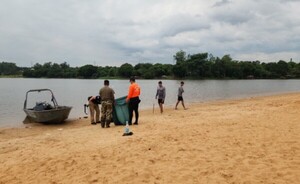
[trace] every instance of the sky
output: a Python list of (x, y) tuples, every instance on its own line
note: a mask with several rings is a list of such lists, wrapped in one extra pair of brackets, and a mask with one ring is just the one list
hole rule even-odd
[(276, 62), (280, 60), (300, 62), (300, 18), (299, 14), (300, 0), (181, 0), (61, 0), (57, 1), (51, 0), (0, 0), (0, 62), (12, 62), (19, 66), (31, 66), (37, 63), (42, 64), (46, 62), (60, 63), (66, 62), (71, 66), (82, 66), (88, 64), (100, 66), (119, 66), (125, 63), (135, 64), (140, 63), (157, 63), (170, 64), (174, 63), (173, 55), (182, 50), (189, 54), (194, 54), (207, 52), (216, 57), (221, 57), (228, 54), (235, 60), (250, 61), (258, 60), (262, 62)]

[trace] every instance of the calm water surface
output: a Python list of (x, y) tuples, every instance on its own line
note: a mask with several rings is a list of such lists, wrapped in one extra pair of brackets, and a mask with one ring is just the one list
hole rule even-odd
[[(91, 80), (69, 79), (27, 79), (19, 78), (15, 79), (4, 78), (0, 78), (0, 127), (22, 126), (25, 115), (23, 108), (26, 92), (31, 89), (49, 88), (53, 91), (59, 105), (67, 105), (73, 107), (70, 114), (69, 119), (73, 119), (84, 116), (83, 105), (86, 101), (88, 96), (97, 95), (99, 90), (103, 85), (103, 80)], [(184, 91), (185, 89), (184, 98), (187, 107), (189, 103), (225, 99), (237, 98), (275, 94), (289, 92), (300, 92), (300, 80), (185, 80)], [(158, 80), (136, 80), (141, 87), (141, 100), (140, 109), (151, 108), (153, 104), (157, 107), (155, 96)], [(174, 106), (177, 99), (177, 91), (180, 81), (174, 80), (163, 80), (163, 84), (166, 88), (167, 95), (165, 103), (166, 106)], [(110, 80), (110, 85), (115, 91), (116, 98), (121, 97), (126, 95), (128, 90), (129, 84), (129, 80)], [(44, 101), (50, 102), (50, 97), (48, 93), (30, 93), (29, 98), (28, 106), (33, 107), (35, 102)]]

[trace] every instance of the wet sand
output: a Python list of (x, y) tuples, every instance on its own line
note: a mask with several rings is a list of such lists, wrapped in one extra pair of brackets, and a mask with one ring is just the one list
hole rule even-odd
[(180, 105), (178, 110), (167, 108), (164, 114), (160, 114), (157, 104), (154, 115), (152, 109), (140, 111), (140, 125), (129, 127), (134, 135), (126, 137), (122, 136), (125, 127), (112, 125), (109, 129), (102, 129), (99, 125), (91, 126), (88, 119), (82, 119), (59, 125), (47, 125), (31, 124), (24, 128), (18, 128), (0, 129), (0, 183), (88, 183), (210, 183), (300, 183), (300, 93), (290, 94), (221, 101), (193, 104), (187, 104), (188, 110), (184, 110)]

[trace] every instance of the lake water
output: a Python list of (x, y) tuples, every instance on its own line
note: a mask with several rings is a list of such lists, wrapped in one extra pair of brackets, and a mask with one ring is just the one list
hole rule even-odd
[[(52, 90), (59, 105), (67, 105), (73, 107), (70, 114), (69, 119), (73, 119), (85, 116), (83, 106), (86, 102), (88, 96), (97, 95), (99, 90), (103, 85), (103, 80), (60, 79), (44, 79), (0, 78), (0, 127), (10, 127), (21, 126), (25, 116), (23, 108), (26, 92), (31, 89), (35, 89), (48, 88)], [(189, 103), (210, 101), (213, 100), (239, 98), (266, 95), (290, 92), (300, 92), (300, 80), (185, 80), (184, 91), (184, 98), (187, 108)], [(140, 109), (152, 108), (154, 102), (157, 109), (158, 108), (155, 98), (157, 84), (158, 80), (136, 80), (141, 88), (141, 95), (140, 97), (142, 101), (140, 105)], [(163, 84), (166, 88), (167, 95), (165, 103), (166, 106), (174, 106), (177, 99), (177, 90), (181, 81), (173, 80), (162, 80)], [(110, 86), (116, 91), (115, 98), (126, 96), (129, 86), (129, 80), (110, 80)], [(29, 98), (28, 106), (33, 107), (36, 101), (46, 101), (50, 102), (50, 98), (48, 93), (30, 93)]]

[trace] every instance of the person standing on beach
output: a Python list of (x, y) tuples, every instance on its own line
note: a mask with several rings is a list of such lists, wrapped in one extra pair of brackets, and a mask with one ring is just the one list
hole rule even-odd
[(108, 128), (110, 127), (110, 123), (112, 118), (113, 104), (115, 99), (114, 96), (115, 93), (113, 89), (109, 87), (109, 82), (108, 80), (104, 80), (104, 87), (101, 88), (99, 92), (99, 93), (101, 97), (101, 106), (102, 104), (101, 113), (101, 126), (103, 129), (106, 125), (106, 128)]
[(134, 110), (135, 114), (135, 120), (134, 124), (137, 125), (138, 125), (138, 121), (139, 115), (138, 109), (140, 101), (139, 97), (140, 93), (140, 89), (139, 85), (135, 82), (135, 78), (131, 77), (130, 80), (131, 85), (130, 85), (128, 93), (126, 100), (126, 103), (128, 103), (129, 111), (129, 125), (132, 125), (133, 113)]
[(178, 89), (178, 98), (175, 108), (176, 111), (177, 109), (177, 107), (180, 101), (181, 101), (182, 105), (186, 111), (186, 109), (187, 109), (184, 104), (184, 102), (182, 94), (184, 93), (184, 89), (183, 88), (184, 83), (182, 80), (180, 86)]
[[(97, 125), (95, 124), (100, 123), (99, 119), (100, 113), (99, 105), (101, 102), (101, 97), (99, 96), (91, 96), (89, 97), (88, 98), (88, 106), (90, 110), (90, 120), (92, 125)], [(96, 119), (96, 123), (95, 121)]]
[(162, 86), (162, 82), (160, 81), (159, 80), (158, 84), (156, 96), (155, 98), (158, 99), (158, 103), (160, 108), (160, 112), (163, 113), (163, 106), (166, 94), (166, 90), (164, 86)]

